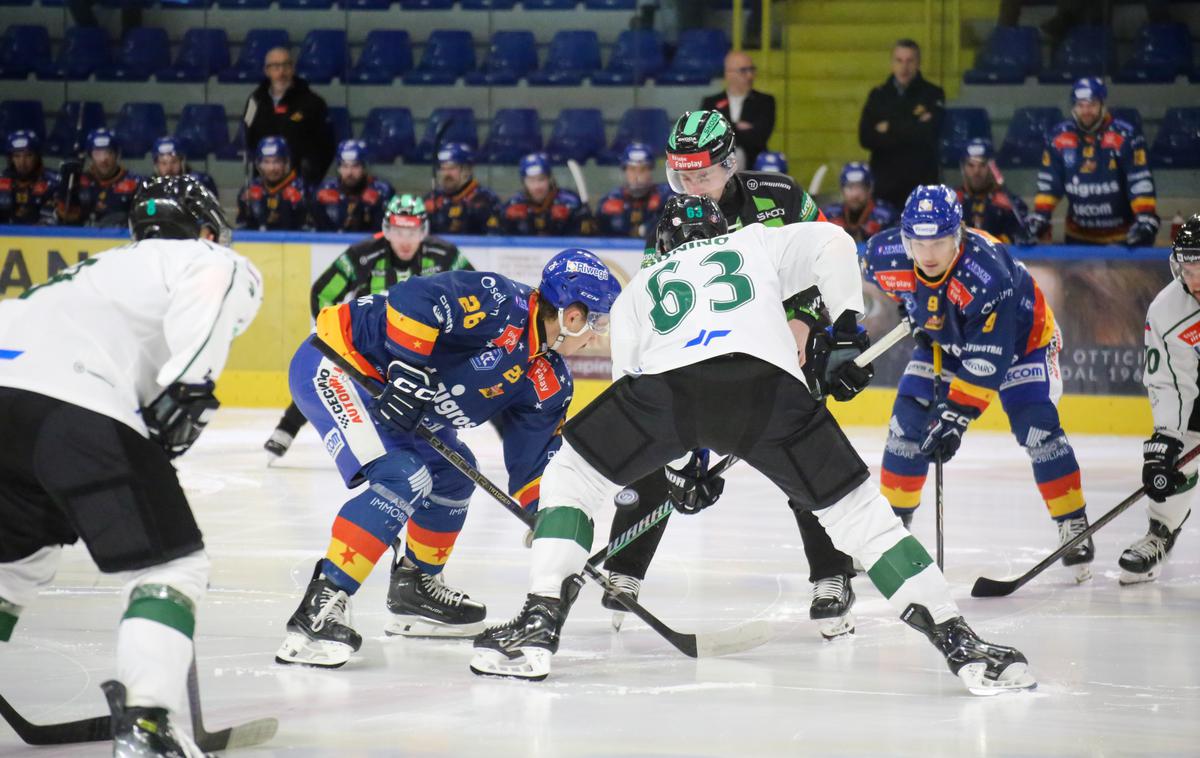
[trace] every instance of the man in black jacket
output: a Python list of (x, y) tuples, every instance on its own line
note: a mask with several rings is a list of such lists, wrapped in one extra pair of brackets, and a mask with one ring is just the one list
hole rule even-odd
[(252, 154), (263, 137), (282, 136), (289, 145), (293, 165), (309, 187), (320, 186), (336, 150), (334, 136), (327, 120), (328, 109), (325, 101), (313, 91), (305, 80), (295, 76), (294, 66), (289, 50), (279, 47), (268, 52), (264, 65), (265, 78), (249, 97), (243, 118), (247, 156)]
[(895, 207), (901, 207), (914, 186), (939, 183), (938, 141), (944, 113), (944, 93), (942, 89), (924, 79), (920, 72), (920, 51), (917, 43), (909, 39), (901, 39), (894, 46), (891, 59), (892, 75), (880, 86), (872, 90), (863, 109), (859, 125), (859, 141), (863, 148), (871, 151), (870, 166), (875, 178), (875, 197), (884, 199)]
[(733, 125), (739, 167), (748, 170), (754, 166), (756, 157), (765, 150), (775, 124), (776, 103), (773, 96), (753, 89), (756, 68), (750, 56), (741, 51), (732, 51), (726, 55), (724, 72), (726, 87), (725, 91), (703, 98), (700, 110), (717, 110)]

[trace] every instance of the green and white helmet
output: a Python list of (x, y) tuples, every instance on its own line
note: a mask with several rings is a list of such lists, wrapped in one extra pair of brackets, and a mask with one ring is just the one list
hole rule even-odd
[(394, 195), (386, 207), (383, 220), (383, 231), (387, 232), (389, 228), (396, 228), (409, 229), (420, 228), (423, 235), (428, 233), (429, 225), (427, 213), (423, 198), (418, 195), (410, 193)]
[(667, 164), (666, 171), (669, 184), (677, 193), (686, 194), (688, 190), (684, 186), (679, 176), (681, 172), (704, 171), (716, 166), (724, 170), (726, 182), (738, 168), (735, 152), (734, 131), (728, 120), (720, 112), (713, 110), (687, 111), (677, 120), (669, 137), (666, 152)]

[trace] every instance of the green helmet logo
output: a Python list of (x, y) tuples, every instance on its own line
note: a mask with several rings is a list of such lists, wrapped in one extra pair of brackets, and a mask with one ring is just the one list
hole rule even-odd
[(384, 232), (389, 227), (414, 228), (419, 227), (427, 227), (427, 214), (424, 201), (419, 195), (407, 193), (394, 196), (388, 203), (384, 215)]
[[(668, 139), (667, 151), (669, 162), (679, 169), (688, 169), (720, 163), (734, 153), (734, 132), (728, 121), (720, 112), (713, 110), (686, 111), (676, 122)], [(682, 157), (697, 154), (703, 159), (699, 162)]]

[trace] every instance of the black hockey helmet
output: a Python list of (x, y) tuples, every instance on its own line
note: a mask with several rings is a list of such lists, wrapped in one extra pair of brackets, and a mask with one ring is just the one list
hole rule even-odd
[(675, 195), (668, 199), (664, 205), (656, 230), (656, 240), (655, 249), (659, 260), (666, 258), (670, 251), (689, 241), (708, 239), (727, 233), (728, 225), (716, 202), (707, 196), (685, 195)]
[(130, 231), (136, 241), (150, 238), (169, 239), (197, 239), (206, 227), (214, 233), (219, 244), (229, 245), (232, 235), (232, 230), (216, 197), (193, 176), (178, 176), (154, 177), (144, 180), (135, 194), (129, 216)]

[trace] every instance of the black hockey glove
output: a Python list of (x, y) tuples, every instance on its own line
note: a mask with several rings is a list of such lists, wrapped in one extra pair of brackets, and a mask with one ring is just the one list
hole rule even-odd
[(1034, 212), (1029, 214), (1026, 218), (1025, 224), (1027, 233), (1035, 240), (1041, 240), (1044, 236), (1048, 236), (1051, 228), (1051, 217), (1047, 214)]
[(386, 427), (402, 433), (411, 433), (419, 426), (435, 396), (436, 391), (426, 370), (411, 366), (399, 360), (390, 363), (388, 370), (388, 381), (380, 395), (370, 407), (370, 413), (377, 422)]
[(1130, 247), (1153, 246), (1159, 227), (1159, 221), (1154, 215), (1142, 214), (1137, 216), (1127, 232), (1125, 244)]
[(724, 479), (718, 475), (710, 475), (708, 471), (709, 451), (704, 449), (692, 452), (686, 463), (679, 469), (667, 464), (664, 469), (668, 483), (668, 496), (675, 509), (684, 514), (694, 514), (716, 503), (723, 491)]
[(1180, 489), (1187, 481), (1187, 476), (1175, 468), (1175, 464), (1183, 448), (1183, 443), (1175, 438), (1157, 432), (1143, 444), (1143, 464), (1142, 481), (1147, 494), (1153, 501), (1161, 503)]
[(857, 322), (857, 314), (846, 310), (833, 325), (815, 334), (810, 341), (808, 363), (813, 364), (809, 376), (816, 377), (819, 396), (829, 395), (842, 402), (850, 400), (868, 386), (874, 375), (872, 364), (860, 367), (853, 360), (870, 346), (870, 337)]
[(961, 445), (962, 437), (971, 421), (977, 417), (978, 411), (944, 399), (932, 407), (926, 425), (926, 436), (921, 445), (920, 452), (930, 460), (935, 460), (940, 455), (941, 462), (947, 462), (953, 457)]
[(142, 416), (149, 432), (149, 439), (163, 448), (169, 458), (173, 459), (183, 454), (194, 444), (220, 404), (213, 394), (216, 385), (209, 380), (203, 384), (193, 384), (175, 383), (169, 386), (147, 407), (142, 409)]

